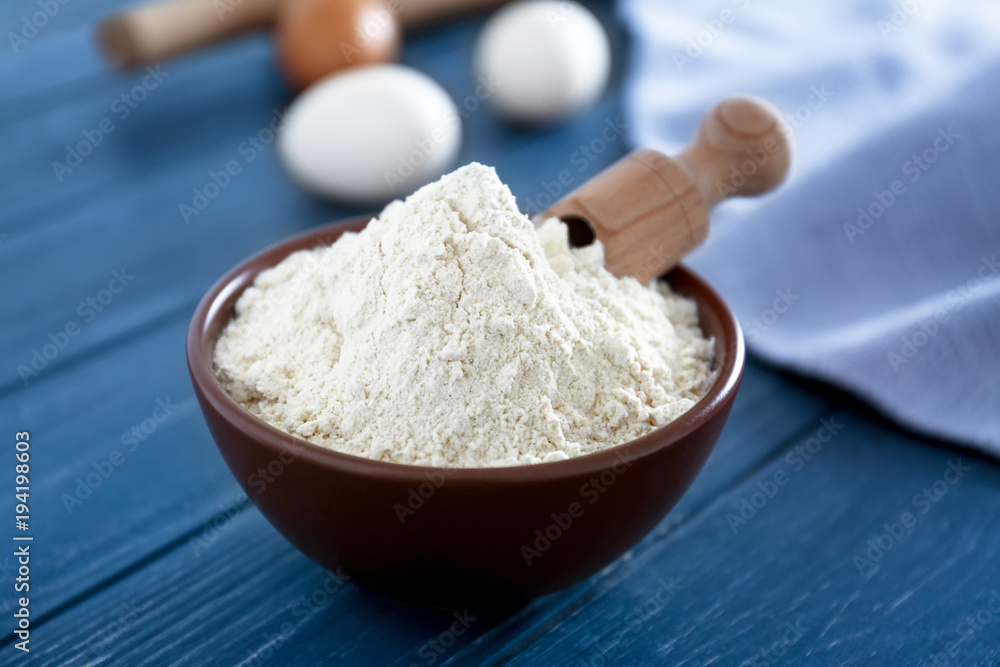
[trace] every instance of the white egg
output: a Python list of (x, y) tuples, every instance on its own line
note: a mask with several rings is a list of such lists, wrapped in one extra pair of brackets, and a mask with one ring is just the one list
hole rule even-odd
[(395, 64), (354, 68), (329, 76), (307, 89), (289, 108), (277, 144), (280, 159), (290, 176), (304, 188), (323, 197), (358, 205), (375, 205), (404, 196), (445, 173), (457, 158), (461, 143), (461, 119), (454, 103), (446, 91), (430, 77), (411, 68)]
[(608, 36), (598, 20), (580, 4), (563, 0), (528, 0), (507, 5), (492, 16), (483, 28), (477, 40), (473, 65), (476, 75), (492, 82), (496, 89), (487, 100), (503, 116), (518, 122), (539, 123), (561, 119), (586, 108), (597, 101), (605, 89), (610, 75), (612, 57)]

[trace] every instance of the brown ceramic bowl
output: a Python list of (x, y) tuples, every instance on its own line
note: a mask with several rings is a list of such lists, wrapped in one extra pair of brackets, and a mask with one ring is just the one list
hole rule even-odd
[(665, 278), (677, 292), (696, 299), (702, 330), (715, 339), (717, 379), (705, 398), (670, 424), (630, 443), (578, 458), (529, 466), (482, 469), (449, 469), (402, 465), (365, 459), (321, 448), (271, 427), (242, 408), (223, 389), (212, 372), (215, 341), (231, 317), (236, 300), (261, 270), (274, 266), (294, 251), (332, 242), (343, 232), (363, 229), (367, 218), (316, 229), (273, 246), (241, 264), (210, 289), (196, 310), (187, 337), (187, 359), (194, 387), (209, 427), (229, 468), (265, 517), (295, 546), (324, 567), (345, 573), (353, 582), (401, 599), (438, 606), (475, 606), (524, 600), (565, 588), (596, 573), (637, 543), (660, 522), (687, 489), (707, 459), (723, 427), (738, 388), (744, 363), (744, 341), (733, 316), (715, 291), (685, 267), (675, 269)]

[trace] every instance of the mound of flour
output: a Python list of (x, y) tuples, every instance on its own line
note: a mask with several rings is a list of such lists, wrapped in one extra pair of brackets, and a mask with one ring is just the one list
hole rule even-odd
[(217, 376), (232, 397), (264, 421), (310, 442), (349, 454), (398, 463), (452, 467), (504, 466), (561, 460), (627, 442), (664, 425), (692, 406), (712, 385), (712, 344), (699, 331), (694, 303), (657, 286), (616, 278), (604, 269), (600, 244), (569, 250), (565, 225), (553, 218), (536, 230), (492, 168), (472, 163), (390, 205), (360, 233), (345, 234), (331, 246), (298, 252), (259, 276), (236, 303), (236, 316), (218, 340), (214, 359)]

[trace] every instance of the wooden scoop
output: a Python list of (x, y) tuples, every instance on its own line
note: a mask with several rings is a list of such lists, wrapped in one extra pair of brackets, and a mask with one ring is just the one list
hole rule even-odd
[(572, 245), (587, 245), (596, 236), (605, 247), (605, 266), (618, 277), (633, 276), (644, 283), (667, 272), (708, 235), (708, 212), (717, 202), (732, 196), (748, 196), (769, 192), (782, 182), (790, 167), (791, 147), (776, 111), (770, 105), (751, 97), (734, 97), (721, 102), (705, 116), (693, 143), (674, 160), (652, 149), (638, 149), (591, 179), (545, 211), (542, 218), (557, 217), (568, 223)]

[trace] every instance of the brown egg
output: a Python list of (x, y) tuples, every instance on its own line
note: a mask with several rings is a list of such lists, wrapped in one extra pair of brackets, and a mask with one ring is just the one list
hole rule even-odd
[(382, 0), (287, 0), (283, 4), (277, 20), (276, 50), (280, 66), (290, 83), (299, 90), (330, 74), (348, 66), (386, 62), (394, 60), (399, 50), (401, 34), (398, 18), (390, 12)]

